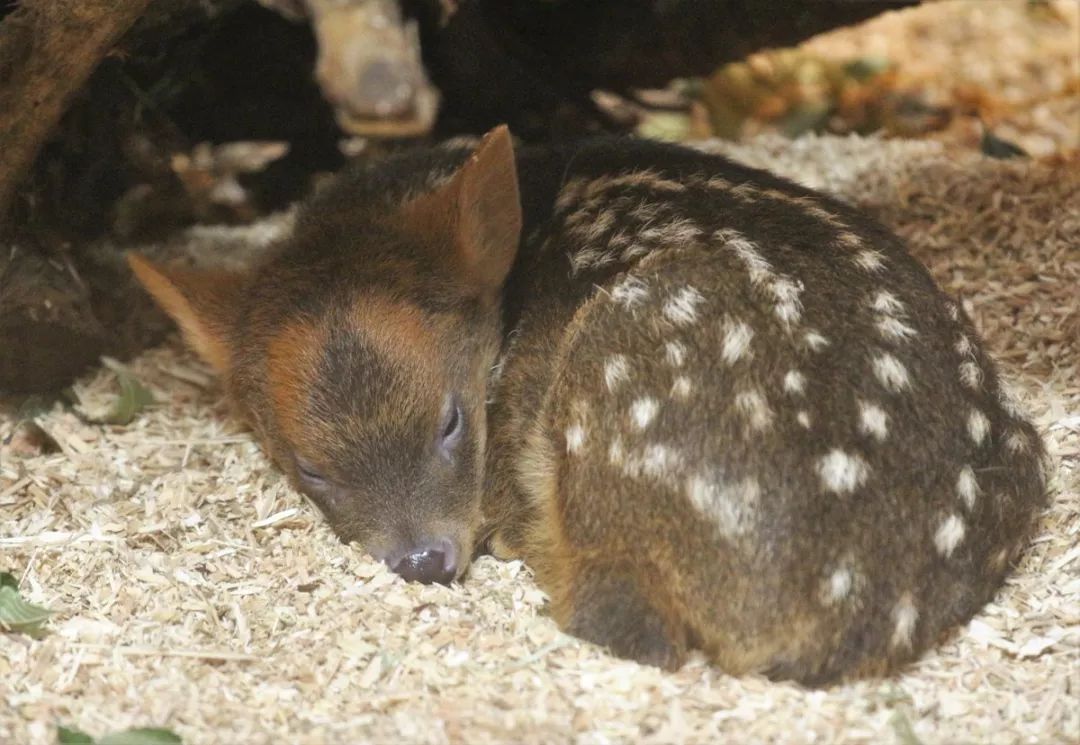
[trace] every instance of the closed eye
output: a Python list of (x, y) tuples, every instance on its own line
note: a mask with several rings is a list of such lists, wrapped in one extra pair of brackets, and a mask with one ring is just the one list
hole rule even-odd
[(456, 396), (448, 396), (444, 408), (443, 415), (441, 419), (438, 441), (439, 450), (445, 457), (450, 458), (453, 451), (461, 440), (465, 425), (464, 414)]
[(307, 485), (318, 488), (326, 485), (327, 480), (322, 474), (317, 471), (308, 463), (296, 457), (296, 468), (299, 476)]

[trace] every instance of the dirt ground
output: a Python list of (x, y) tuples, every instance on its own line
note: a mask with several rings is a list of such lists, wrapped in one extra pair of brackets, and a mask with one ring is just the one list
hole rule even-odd
[[(188, 743), (650, 743), (1079, 743), (1080, 722), (1080, 162), (1057, 149), (1041, 160), (994, 161), (956, 143), (810, 136), (793, 142), (764, 135), (744, 144), (707, 144), (753, 165), (764, 166), (862, 205), (901, 233), (943, 286), (961, 298), (1043, 435), (1054, 460), (1053, 497), (1030, 551), (994, 602), (945, 644), (894, 678), (811, 691), (754, 677), (728, 678), (696, 659), (673, 675), (615, 659), (556, 630), (526, 566), (483, 559), (453, 588), (406, 585), (356, 549), (340, 545), (313, 509), (285, 484), (226, 408), (213, 376), (174, 341), (137, 358), (128, 367), (157, 400), (126, 426), (92, 424), (57, 404), (35, 418), (59, 449), (51, 454), (26, 453), (16, 440), (0, 449), (0, 569), (16, 573), (26, 600), (58, 610), (43, 639), (0, 633), (0, 743), (54, 743), (58, 723), (98, 735), (132, 726), (169, 726)], [(282, 216), (248, 228), (194, 228), (184, 236), (196, 252), (267, 240), (289, 223)], [(75, 388), (83, 414), (107, 413), (118, 393), (118, 365), (83, 378)], [(1016, 66), (1016, 57), (996, 58), (985, 47), (980, 59), (997, 68)], [(0, 414), (0, 440), (10, 435), (15, 418)], [(921, 34), (962, 34), (928, 27)]]

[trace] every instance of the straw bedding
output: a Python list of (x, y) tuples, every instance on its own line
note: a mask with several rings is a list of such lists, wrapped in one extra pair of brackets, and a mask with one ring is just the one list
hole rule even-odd
[[(951, 155), (936, 143), (807, 137), (794, 143), (772, 138), (715, 147), (864, 205), (899, 231), (947, 289), (961, 297), (1043, 432), (1054, 459), (1053, 498), (1030, 552), (994, 603), (944, 645), (894, 679), (862, 682), (820, 691), (719, 674), (697, 658), (674, 675), (615, 659), (556, 630), (526, 566), (481, 559), (463, 584), (450, 588), (406, 585), (354, 548), (341, 545), (311, 507), (285, 485), (238, 423), (229, 417), (214, 379), (175, 341), (135, 359), (129, 367), (159, 401), (125, 427), (88, 424), (57, 406), (37, 419), (62, 449), (51, 455), (22, 455), (13, 442), (0, 452), (0, 566), (18, 573), (26, 598), (59, 611), (42, 640), (0, 633), (0, 743), (53, 743), (58, 722), (98, 735), (130, 726), (168, 726), (190, 743), (710, 743), (731, 742), (1068, 743), (1080, 738), (1080, 167)], [(273, 223), (252, 228), (195, 231), (186, 238), (196, 253), (273, 234)], [(76, 386), (84, 411), (107, 409), (117, 390), (116, 370), (105, 367)], [(0, 421), (0, 437), (11, 432), (11, 417)]]

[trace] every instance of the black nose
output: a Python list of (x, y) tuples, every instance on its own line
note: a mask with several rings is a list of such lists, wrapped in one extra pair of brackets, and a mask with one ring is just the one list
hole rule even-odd
[(404, 556), (391, 565), (393, 571), (407, 580), (427, 584), (435, 583), (448, 584), (454, 579), (457, 569), (457, 554), (453, 542), (446, 538), (422, 543), (408, 550)]

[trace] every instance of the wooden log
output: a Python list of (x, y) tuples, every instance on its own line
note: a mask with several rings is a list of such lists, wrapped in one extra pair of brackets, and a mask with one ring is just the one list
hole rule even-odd
[(70, 99), (84, 84), (98, 64), (147, 7), (149, 0), (25, 0), (0, 23), (0, 226), (2, 230), (17, 188), (32, 165), (38, 153), (68, 106)]

